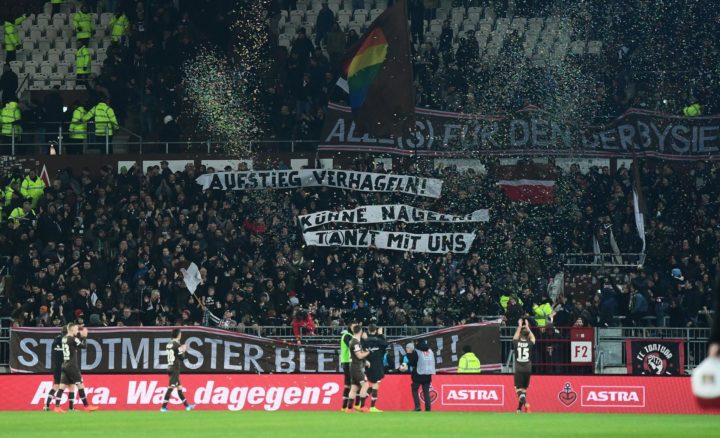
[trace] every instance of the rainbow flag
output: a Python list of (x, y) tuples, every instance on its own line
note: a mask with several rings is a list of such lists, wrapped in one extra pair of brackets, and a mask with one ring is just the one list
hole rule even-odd
[(409, 135), (414, 126), (415, 94), (413, 79), (410, 44), (410, 37), (406, 9), (406, 0), (400, 0), (384, 11), (369, 27), (358, 43), (346, 54), (341, 67), (341, 80), (337, 83), (347, 91), (356, 131), (380, 137)]
[(344, 67), (343, 72), (347, 80), (350, 98), (350, 106), (355, 113), (361, 109), (366, 100), (369, 88), (378, 75), (387, 56), (388, 48), (388, 44), (384, 34), (380, 28), (376, 28), (366, 35), (354, 56), (347, 61)]

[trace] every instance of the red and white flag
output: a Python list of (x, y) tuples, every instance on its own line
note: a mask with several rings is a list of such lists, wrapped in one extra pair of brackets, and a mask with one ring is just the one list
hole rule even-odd
[(516, 202), (524, 202), (532, 204), (542, 204), (553, 203), (555, 200), (555, 168), (549, 165), (535, 164), (529, 165), (500, 166), (496, 168), (497, 184), (505, 193), (510, 200)]

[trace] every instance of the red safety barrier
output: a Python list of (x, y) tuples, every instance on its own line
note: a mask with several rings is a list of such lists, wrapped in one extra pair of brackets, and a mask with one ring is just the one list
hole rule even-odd
[[(702, 409), (692, 394), (688, 377), (605, 376), (533, 376), (528, 393), (528, 399), (534, 412), (574, 412), (684, 414), (720, 414), (720, 409)], [(342, 376), (337, 374), (317, 375), (304, 374), (272, 375), (213, 374), (209, 375), (186, 375), (181, 378), (188, 401), (197, 405), (197, 409), (218, 410), (340, 410), (342, 394)], [(511, 375), (438, 375), (433, 378), (431, 397), (433, 411), (464, 411), (491, 412), (514, 411), (518, 405)], [(146, 410), (159, 409), (168, 380), (166, 375), (86, 375), (85, 379), (89, 401), (105, 410)], [(2, 375), (0, 385), (8, 396), (0, 398), (0, 410), (39, 410), (52, 383), (48, 375)], [(410, 389), (410, 377), (406, 375), (388, 375), (380, 386), (378, 407), (384, 410), (411, 410), (413, 406)], [(179, 400), (172, 398), (171, 407), (178, 408)]]

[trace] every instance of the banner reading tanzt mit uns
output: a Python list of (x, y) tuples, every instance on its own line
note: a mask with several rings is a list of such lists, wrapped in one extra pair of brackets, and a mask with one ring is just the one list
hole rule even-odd
[(442, 181), (437, 179), (403, 175), (398, 175), (342, 170), (328, 170), (305, 169), (301, 170), (277, 170), (234, 172), (218, 172), (199, 176), (195, 181), (202, 186), (204, 190), (212, 189), (225, 190), (247, 190), (280, 189), (321, 186), (367, 192), (395, 192), (434, 198), (440, 197), (442, 186)]
[[(188, 347), (183, 369), (184, 373), (333, 373), (341, 371), (339, 361), (339, 344), (299, 346), (264, 338), (204, 327), (182, 327), (182, 342)], [(169, 341), (171, 328), (131, 327), (90, 328), (87, 347), (81, 354), (81, 366), (84, 371), (95, 373), (152, 373), (165, 372), (167, 368), (165, 345)], [(497, 324), (471, 324), (436, 331), (413, 338), (405, 338), (394, 341), (388, 351), (390, 364), (395, 368), (399, 366), (405, 344), (410, 339), (426, 339), (431, 347), (439, 354), (437, 368), (451, 370), (456, 366), (463, 345), (471, 345), (480, 359), (485, 371), (499, 370), (501, 366), (500, 354), (499, 329)], [(10, 336), (10, 367), (13, 372), (51, 373), (51, 347), (53, 339), (59, 333), (59, 329), (43, 328), (12, 328)]]
[(554, 156), (575, 155), (605, 157), (640, 156), (679, 160), (706, 159), (720, 159), (720, 116), (687, 118), (641, 110), (630, 110), (605, 126), (590, 126), (583, 120), (564, 121), (535, 107), (528, 107), (511, 115), (495, 116), (455, 113), (416, 108), (416, 134), (410, 137), (380, 138), (357, 134), (349, 108), (331, 103), (328, 107), (325, 128), (318, 149), (325, 150), (368, 151), (412, 155), (449, 156), (474, 154), (506, 156), (531, 155)]
[(364, 248), (373, 248), (404, 251), (427, 253), (467, 253), (470, 248), (475, 237), (475, 233), (444, 233), (418, 234), (399, 232), (392, 232), (356, 229), (342, 229), (344, 230), (310, 231), (304, 232), (303, 236), (306, 244), (312, 246), (330, 246)]

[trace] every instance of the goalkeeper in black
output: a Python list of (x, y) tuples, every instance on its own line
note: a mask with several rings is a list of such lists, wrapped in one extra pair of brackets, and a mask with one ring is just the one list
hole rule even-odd
[(187, 411), (194, 409), (195, 405), (189, 404), (184, 395), (182, 390), (182, 386), (180, 382), (180, 369), (181, 363), (185, 356), (186, 346), (180, 342), (181, 338), (181, 332), (179, 328), (172, 331), (172, 340), (166, 344), (166, 353), (168, 361), (168, 366), (169, 384), (164, 397), (163, 403), (161, 408), (161, 412), (168, 412), (167, 406), (171, 397), (173, 390), (177, 390), (178, 397), (183, 403)]

